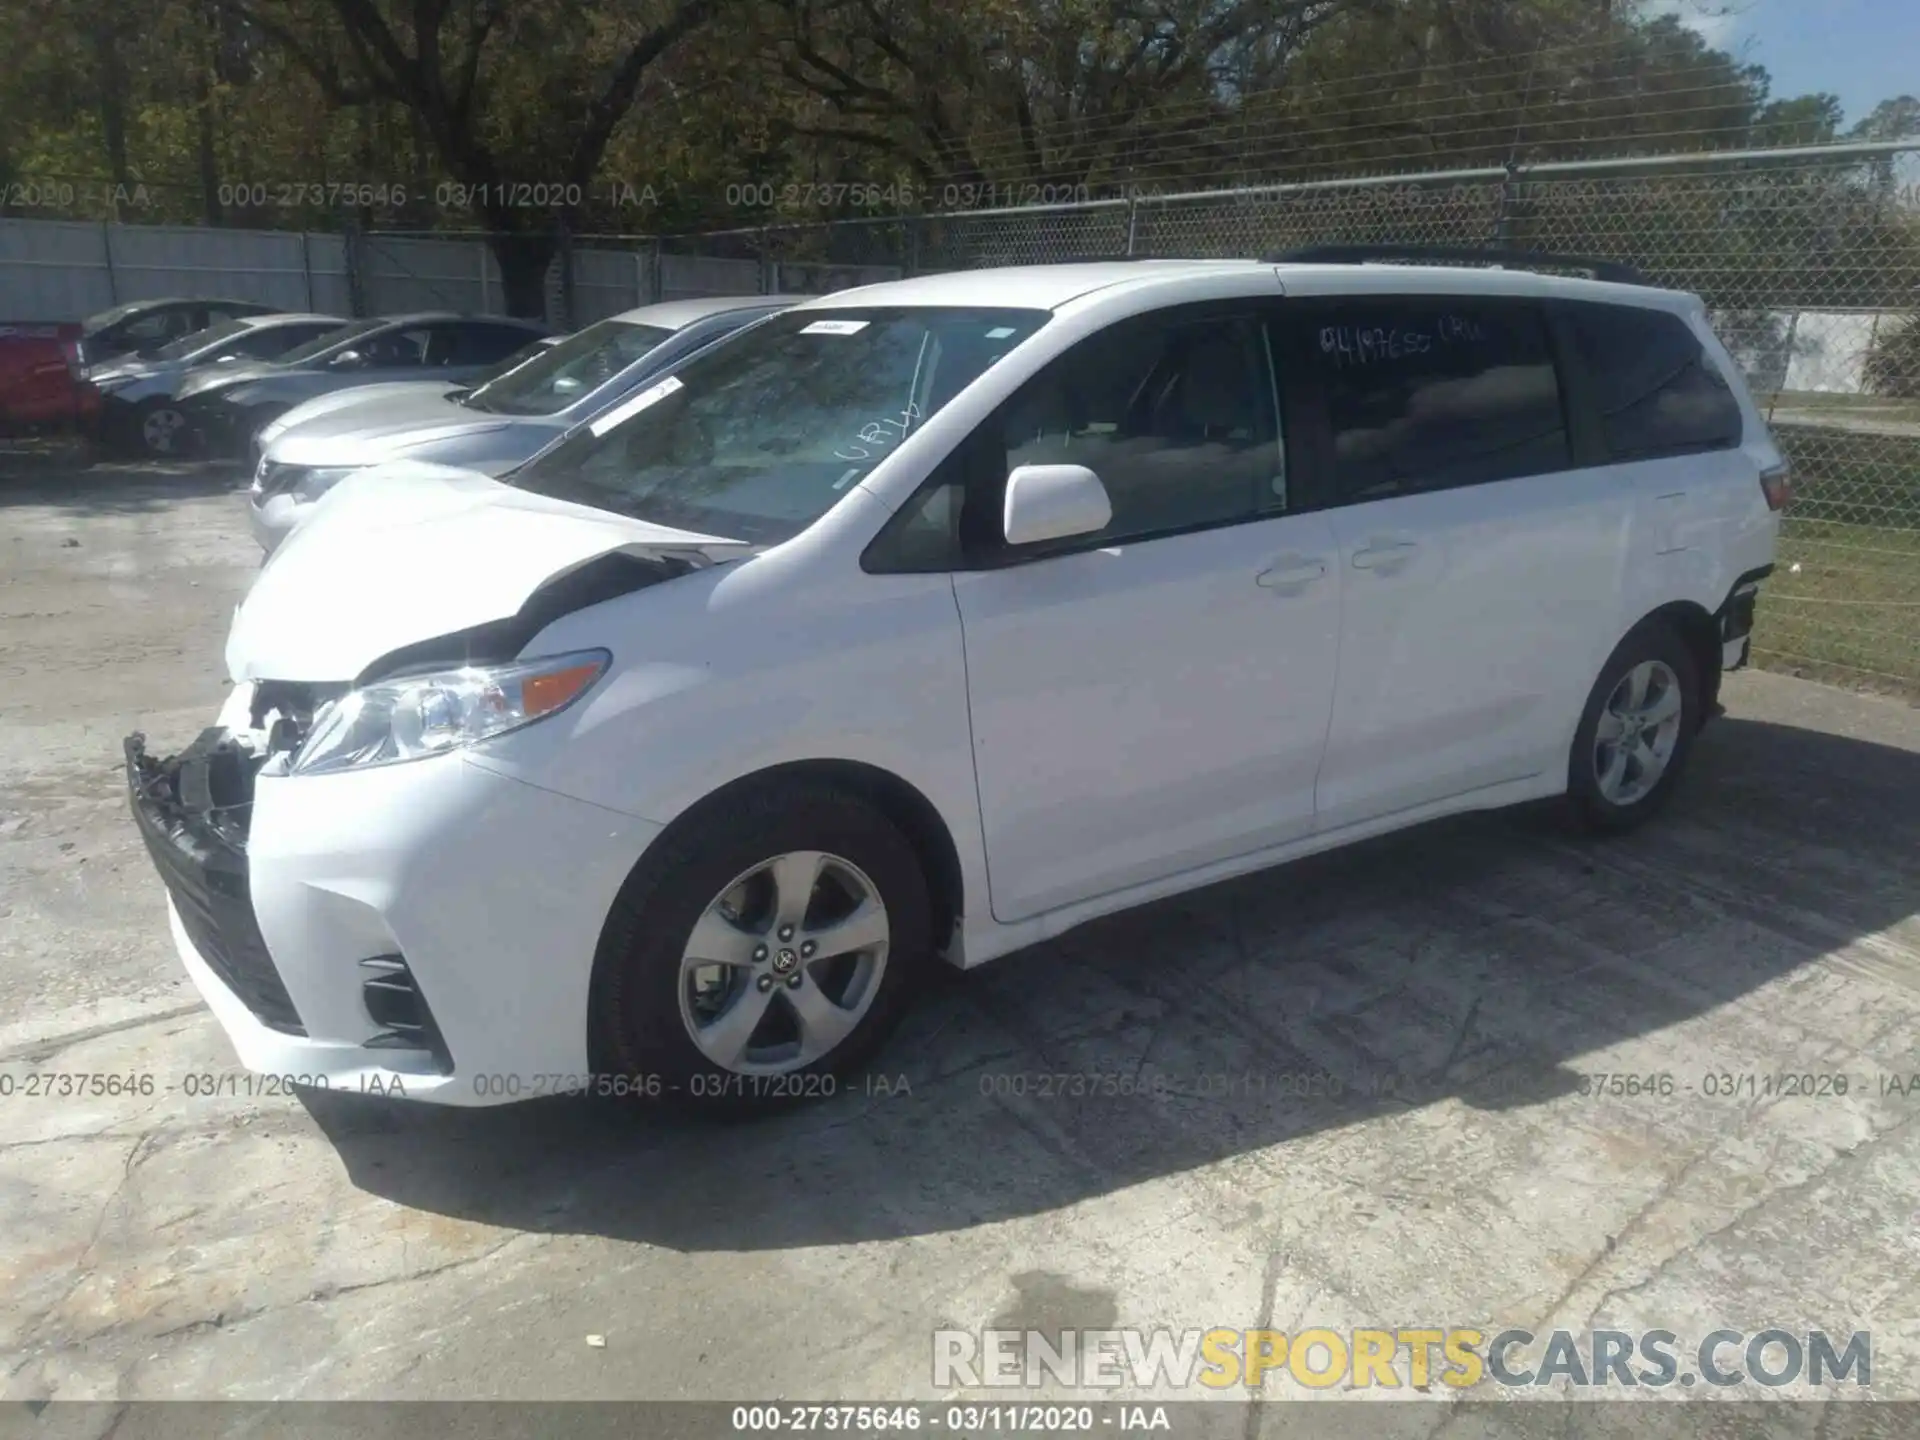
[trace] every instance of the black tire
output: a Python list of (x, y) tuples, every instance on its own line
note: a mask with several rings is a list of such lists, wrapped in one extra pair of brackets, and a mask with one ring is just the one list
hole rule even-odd
[[(773, 785), (695, 818), (643, 861), (614, 904), (597, 953), (591, 999), (590, 1051), (599, 1093), (659, 1098), (731, 1116), (756, 1114), (836, 1093), (842, 1078), (862, 1069), (901, 1018), (934, 957), (933, 923), (926, 879), (910, 842), (882, 813), (855, 797), (817, 782)], [(692, 926), (731, 880), (775, 856), (798, 850), (825, 850), (854, 864), (870, 879), (887, 911), (890, 930), (886, 963), (871, 1005), (856, 1026), (833, 1050), (806, 1066), (773, 1078), (742, 1078), (714, 1064), (689, 1035), (680, 1013), (681, 957)]]
[[(178, 459), (191, 451), (191, 428), (177, 403), (164, 397), (156, 397), (141, 403), (130, 417), (130, 443), (138, 453), (149, 458)], [(178, 420), (169, 430), (174, 439), (171, 448), (157, 449), (147, 433), (149, 422), (166, 412), (173, 414)]]
[[(1658, 619), (1643, 623), (1624, 638), (1603, 667), (1587, 700), (1569, 757), (1568, 796), (1572, 818), (1579, 828), (1592, 834), (1621, 834), (1645, 822), (1664, 807), (1681, 777), (1702, 722), (1704, 702), (1700, 669), (1693, 652), (1672, 626)], [(1665, 665), (1678, 680), (1682, 706), (1678, 733), (1663, 773), (1651, 788), (1628, 803), (1617, 803), (1602, 792), (1596, 768), (1596, 734), (1609, 700), (1631, 670), (1651, 660)]]

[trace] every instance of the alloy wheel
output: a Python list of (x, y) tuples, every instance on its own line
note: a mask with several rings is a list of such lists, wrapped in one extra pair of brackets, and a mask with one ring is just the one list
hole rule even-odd
[(872, 881), (852, 862), (823, 851), (794, 851), (768, 859), (732, 880), (705, 908), (683, 947), (678, 987), (680, 1016), (690, 1038), (709, 1061), (728, 1072), (753, 1075), (782, 1074), (811, 1065), (833, 1052), (857, 1027), (876, 997), (889, 955), (890, 927), (886, 907)]
[(1595, 780), (1601, 796), (1615, 806), (1629, 806), (1642, 799), (1656, 787), (1667, 770), (1679, 740), (1684, 716), (1684, 695), (1679, 678), (1671, 667), (1659, 660), (1646, 660), (1630, 668), (1620, 679), (1604, 704), (1595, 732), (1593, 760)]

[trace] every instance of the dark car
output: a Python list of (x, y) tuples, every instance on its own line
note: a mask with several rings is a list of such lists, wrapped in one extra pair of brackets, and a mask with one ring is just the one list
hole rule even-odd
[(214, 454), (244, 455), (255, 432), (297, 404), (340, 390), (390, 381), (434, 380), (469, 384), (550, 331), (542, 324), (502, 317), (431, 312), (360, 320), (331, 331), (269, 363), (238, 364), (197, 371), (181, 384), (177, 397), (199, 443)]
[(170, 343), (226, 320), (273, 312), (278, 307), (254, 302), (224, 299), (161, 298), (128, 302), (84, 319), (81, 326), (79, 363), (87, 368), (121, 356), (149, 356)]
[(189, 434), (174, 395), (190, 373), (202, 368), (277, 358), (346, 323), (341, 317), (306, 313), (268, 314), (220, 322), (168, 344), (144, 359), (129, 356), (88, 370), (88, 382), (101, 396), (99, 426), (101, 438), (114, 447), (152, 455), (179, 454)]

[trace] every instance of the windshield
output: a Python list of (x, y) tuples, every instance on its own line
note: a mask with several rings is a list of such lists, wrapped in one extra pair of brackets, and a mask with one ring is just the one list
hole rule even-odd
[(593, 324), (548, 349), (544, 354), (475, 389), (462, 402), (470, 407), (501, 414), (550, 415), (582, 399), (671, 336), (670, 329), (609, 319)]
[(124, 319), (143, 307), (154, 303), (149, 301), (136, 301), (124, 303), (89, 317), (82, 322), (82, 337), (90, 336)]
[(283, 365), (294, 365), (319, 356), (351, 339), (364, 335), (385, 325), (387, 321), (374, 319), (354, 322), (327, 331), (303, 345), (294, 348), (282, 354), (275, 363)]
[(239, 320), (225, 320), (175, 340), (159, 348), (155, 353), (155, 359), (170, 360), (186, 358), (201, 350), (243, 333), (251, 327)]
[(758, 325), (725, 344), (697, 355), (671, 376), (614, 407), (508, 478), (519, 487), (633, 515), (653, 523), (756, 543), (777, 543), (803, 531), (948, 401), (1046, 322), (1046, 311), (918, 307), (792, 311)]
[(466, 392), (468, 396), (506, 375), (546, 349), (551, 348), (551, 342), (544, 340), (536, 340), (513, 353), (480, 375)]

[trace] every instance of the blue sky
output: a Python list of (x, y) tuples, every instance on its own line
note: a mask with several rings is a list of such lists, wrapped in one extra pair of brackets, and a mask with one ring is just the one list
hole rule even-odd
[(1712, 43), (1770, 71), (1776, 98), (1823, 90), (1838, 95), (1845, 107), (1848, 125), (1864, 117), (1880, 100), (1904, 93), (1920, 94), (1920, 4), (1915, 0), (1653, 0), (1650, 10), (1675, 12)]

